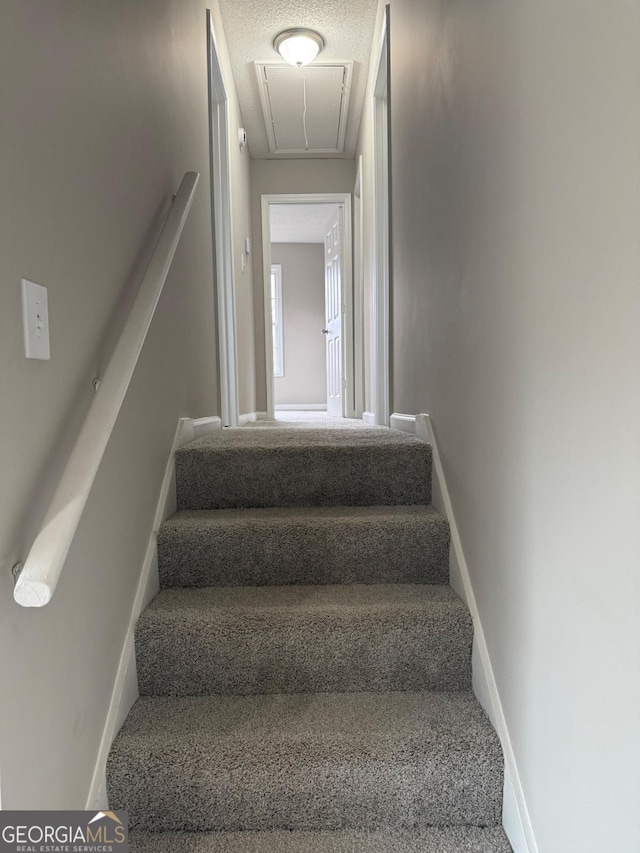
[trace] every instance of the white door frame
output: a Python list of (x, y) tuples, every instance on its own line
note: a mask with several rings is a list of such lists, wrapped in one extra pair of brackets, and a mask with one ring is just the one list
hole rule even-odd
[(220, 407), (223, 426), (234, 427), (238, 425), (237, 362), (236, 345), (235, 301), (233, 269), (232, 220), (230, 178), (228, 100), (221, 68), (211, 12), (207, 10), (208, 99), (209, 103), (211, 197), (219, 359), (219, 373)]
[(273, 347), (271, 321), (271, 299), (270, 288), (271, 266), (271, 245), (270, 204), (316, 204), (323, 203), (338, 204), (342, 209), (342, 226), (341, 233), (343, 266), (342, 273), (342, 297), (345, 307), (343, 352), (344, 350), (343, 374), (346, 384), (343, 400), (343, 416), (348, 417), (355, 417), (354, 384), (353, 290), (351, 193), (325, 193), (323, 194), (269, 194), (261, 196), (262, 226), (264, 310), (265, 332), (265, 369), (267, 417), (273, 419), (275, 414), (273, 364)]
[(362, 184), (363, 156), (359, 155), (356, 178), (354, 187), (353, 218), (353, 299), (354, 338), (355, 418), (361, 418), (365, 409), (365, 374), (364, 333), (364, 236), (363, 225)]
[(388, 96), (389, 76), (389, 52), (388, 29), (389, 5), (385, 9), (377, 60), (373, 95), (374, 177), (374, 235), (373, 298), (372, 302), (373, 318), (375, 393), (375, 423), (389, 426), (390, 410), (390, 274), (389, 251), (390, 239), (389, 148)]

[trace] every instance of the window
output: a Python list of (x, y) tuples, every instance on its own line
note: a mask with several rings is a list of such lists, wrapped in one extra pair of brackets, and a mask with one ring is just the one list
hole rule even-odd
[(284, 376), (283, 329), (282, 292), (282, 268), (280, 264), (273, 264), (271, 267), (271, 307), (272, 329), (273, 353), (273, 377), (280, 378)]

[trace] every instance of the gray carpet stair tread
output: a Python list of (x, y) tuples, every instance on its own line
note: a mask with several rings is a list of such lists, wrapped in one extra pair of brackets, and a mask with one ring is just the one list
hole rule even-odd
[(244, 428), (228, 428), (210, 433), (183, 446), (177, 453), (195, 449), (207, 449), (265, 447), (296, 447), (339, 446), (343, 447), (368, 445), (379, 448), (402, 445), (420, 445), (424, 443), (408, 432), (373, 426), (356, 429), (324, 429), (282, 428), (274, 427), (263, 430), (252, 430)]
[(394, 832), (390, 831), (368, 832), (361, 831), (307, 832), (284, 831), (256, 832), (176, 833), (139, 835), (131, 834), (130, 853), (511, 853), (512, 849), (501, 827), (432, 827), (421, 831)]
[(129, 809), (130, 826), (143, 832), (272, 829), (322, 830), (401, 828), (462, 825), (497, 826), (500, 822), (503, 776), (500, 744), (484, 712), (471, 693), (394, 693), (386, 694), (334, 694), (237, 697), (139, 698), (113, 745), (106, 772), (110, 809)]
[(274, 429), (254, 429), (223, 430), (203, 437), (181, 448), (176, 454), (176, 483), (179, 509), (214, 509), (239, 507), (430, 504), (431, 446), (405, 433), (381, 428), (336, 430)]
[(240, 694), (409, 690), (467, 690), (471, 682), (472, 621), (464, 604), (447, 585), (363, 585), (234, 587), (162, 590), (139, 618), (136, 633), (136, 652), (139, 686), (141, 695), (193, 696), (211, 694)]
[(447, 521), (430, 507), (432, 448), (402, 431), (331, 424), (331, 428), (270, 427), (221, 431), (198, 439), (176, 452), (177, 514), (163, 525), (157, 538), (161, 591), (138, 619), (135, 656), (141, 695), (114, 741), (106, 767), (109, 808), (129, 810), (133, 853), (472, 853), (506, 853), (511, 850), (500, 826), (504, 761), (496, 733), (471, 692), (472, 621), (464, 604), (447, 585), (449, 532)]
[(431, 506), (311, 507), (210, 510), (189, 510), (176, 513), (161, 526), (158, 537), (158, 557), (161, 585), (165, 587), (246, 586), (297, 584), (384, 583), (447, 583), (449, 574), (449, 528), (447, 520)]

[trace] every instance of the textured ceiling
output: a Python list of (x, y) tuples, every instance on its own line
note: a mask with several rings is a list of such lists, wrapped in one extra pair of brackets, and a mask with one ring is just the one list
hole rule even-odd
[(345, 154), (340, 156), (354, 157), (364, 99), (370, 53), (376, 16), (377, 0), (312, 0), (305, 2), (298, 0), (219, 0), (219, 4), (250, 151), (253, 158), (271, 158), (269, 151), (258, 91), (254, 62), (277, 62), (281, 59), (272, 47), (273, 39), (282, 30), (294, 27), (306, 27), (318, 31), (325, 40), (325, 47), (317, 59), (324, 61), (354, 61), (354, 70), (347, 128)]
[(339, 205), (324, 203), (320, 204), (270, 204), (270, 215), (271, 243), (324, 243), (325, 228), (329, 220), (337, 209)]

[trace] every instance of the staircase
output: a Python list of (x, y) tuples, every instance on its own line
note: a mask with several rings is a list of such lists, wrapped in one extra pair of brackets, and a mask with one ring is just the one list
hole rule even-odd
[(188, 444), (175, 456), (179, 511), (161, 528), (158, 544), (161, 591), (141, 616), (135, 634), (140, 697), (112, 746), (107, 773), (110, 808), (129, 810), (132, 853), (481, 853), (500, 853), (511, 849), (500, 827), (503, 761), (498, 739), (471, 691), (472, 622), (464, 605), (448, 585), (448, 523), (430, 505), (431, 447), (402, 432), (366, 427), (346, 429), (275, 428), (226, 430)]

